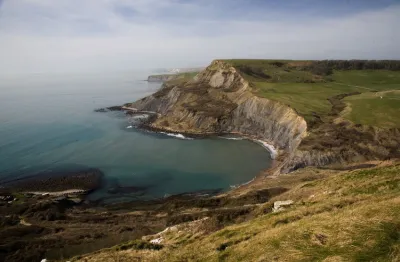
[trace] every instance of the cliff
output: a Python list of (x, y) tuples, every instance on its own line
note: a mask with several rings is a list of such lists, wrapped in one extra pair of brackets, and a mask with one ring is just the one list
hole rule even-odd
[(278, 102), (254, 96), (248, 82), (238, 73), (236, 69), (221, 61), (214, 61), (211, 65), (191, 80), (181, 85), (171, 85), (167, 83), (156, 93), (129, 105), (141, 111), (155, 111), (161, 115), (156, 121), (151, 123), (151, 127), (176, 132), (182, 132), (199, 134), (204, 133), (236, 133), (245, 135), (269, 142), (281, 150), (295, 150), (306, 133), (307, 125), (304, 119), (298, 115), (294, 110)]
[(384, 129), (355, 125), (349, 121), (341, 119), (339, 114), (345, 107), (342, 99), (347, 96), (358, 94), (357, 92), (339, 95), (329, 98), (332, 108), (331, 113), (323, 116), (316, 115), (315, 119), (308, 125), (305, 119), (294, 109), (284, 103), (255, 95), (253, 83), (244, 78), (244, 74), (251, 74), (257, 77), (270, 77), (264, 73), (252, 72), (247, 68), (235, 66), (224, 61), (215, 60), (207, 68), (194, 77), (178, 83), (173, 81), (166, 82), (158, 92), (133, 103), (127, 105), (135, 110), (156, 112), (159, 116), (147, 127), (164, 131), (195, 134), (210, 134), (233, 133), (264, 141), (276, 147), (279, 153), (280, 172), (289, 172), (307, 166), (318, 166), (399, 157), (400, 138), (398, 129)]

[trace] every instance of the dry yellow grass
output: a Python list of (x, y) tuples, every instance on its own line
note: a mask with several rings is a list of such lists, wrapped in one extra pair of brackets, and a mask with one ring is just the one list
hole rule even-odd
[[(201, 234), (201, 226), (196, 222), (192, 228), (189, 224), (165, 235), (164, 248), (160, 251), (140, 250), (113, 251), (107, 250), (93, 254), (79, 260), (85, 261), (323, 261), (327, 262), (342, 261), (400, 261), (400, 164), (387, 162), (376, 168), (349, 171), (333, 172), (327, 177), (323, 175), (317, 180), (299, 182), (292, 185), (292, 189), (270, 201), (291, 199), (295, 201), (294, 205), (281, 212), (265, 214), (247, 222), (227, 227), (209, 235)], [(297, 172), (293, 176), (307, 177), (309, 173), (327, 171), (308, 168)], [(267, 203), (259, 207), (260, 211), (271, 204)], [(291, 180), (286, 177), (280, 181)]]

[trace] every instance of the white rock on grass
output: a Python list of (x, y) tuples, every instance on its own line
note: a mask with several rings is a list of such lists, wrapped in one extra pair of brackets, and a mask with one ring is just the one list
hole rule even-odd
[(163, 238), (161, 237), (154, 239), (150, 241), (150, 243), (155, 244), (160, 244), (163, 240)]
[(274, 212), (278, 212), (284, 210), (284, 207), (292, 205), (294, 202), (291, 200), (288, 200), (284, 201), (278, 201), (274, 202), (274, 206), (272, 210)]

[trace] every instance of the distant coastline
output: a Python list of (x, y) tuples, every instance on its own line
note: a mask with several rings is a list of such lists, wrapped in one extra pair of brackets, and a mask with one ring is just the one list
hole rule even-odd
[(147, 81), (150, 82), (155, 82), (162, 83), (176, 80), (177, 79), (182, 79), (196, 75), (196, 74), (204, 69), (205, 68), (177, 68), (175, 69), (167, 70), (167, 72), (162, 74), (157, 74), (148, 76)]

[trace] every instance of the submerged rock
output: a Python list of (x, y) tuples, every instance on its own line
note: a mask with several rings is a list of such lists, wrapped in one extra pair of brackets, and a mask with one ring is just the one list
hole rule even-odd
[(149, 187), (131, 186), (117, 186), (107, 189), (107, 191), (110, 194), (122, 194), (139, 193), (143, 193), (147, 191)]
[(62, 195), (77, 193), (85, 193), (97, 189), (101, 184), (103, 174), (99, 169), (91, 168), (78, 168), (71, 170), (60, 168), (53, 168), (55, 169), (34, 172), (20, 175), (21, 177), (0, 182), (0, 186), (5, 190), (10, 190), (29, 193), (39, 194), (45, 196), (58, 192)]

